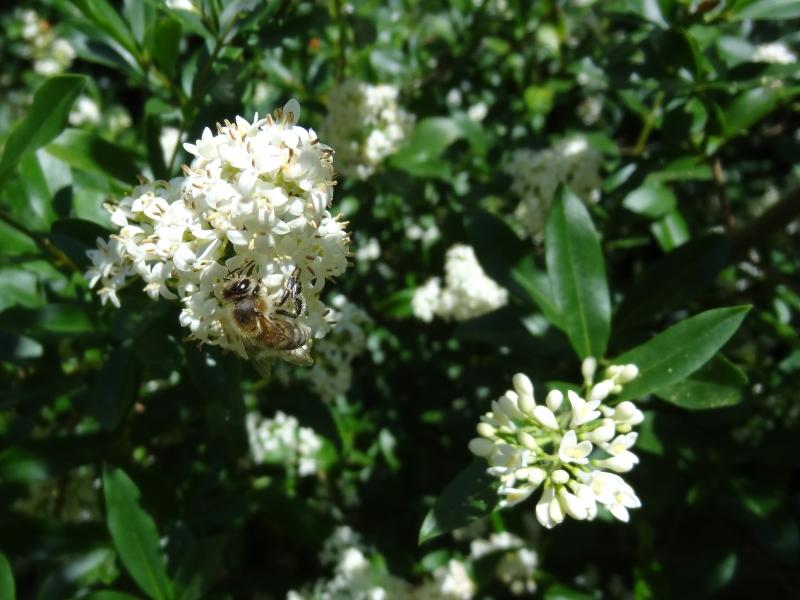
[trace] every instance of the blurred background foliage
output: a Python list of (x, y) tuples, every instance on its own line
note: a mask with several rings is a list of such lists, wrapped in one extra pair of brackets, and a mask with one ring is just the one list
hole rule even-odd
[[(516, 149), (542, 151), (577, 133), (600, 155), (601, 195), (589, 208), (602, 243), (614, 314), (609, 356), (620, 354), (687, 316), (721, 306), (754, 306), (735, 337), (686, 389), (640, 403), (647, 416), (638, 446), (641, 463), (629, 479), (644, 503), (628, 523), (567, 523), (549, 532), (532, 525), (530, 504), (495, 514), (480, 526), (487, 532), (512, 531), (537, 553), (536, 593), (546, 598), (691, 597), (793, 593), (800, 584), (798, 513), (798, 246), (800, 138), (800, 66), (791, 49), (800, 47), (800, 3), (787, 0), (629, 0), (309, 2), (46, 0), (5, 5), (0, 13), (0, 133), (4, 146), (0, 169), (0, 548), (0, 597), (41, 598), (276, 598), (331, 575), (320, 548), (337, 526), (347, 525), (364, 537), (373, 569), (416, 583), (469, 552), (469, 535), (442, 536), (419, 546), (418, 529), (439, 492), (471, 461), (466, 446), (477, 420), (520, 370), (538, 383), (575, 380), (580, 360), (518, 275), (523, 258), (529, 282), (544, 271), (544, 245), (518, 221), (509, 165)], [(400, 103), (417, 121), (407, 140), (366, 179), (340, 177), (332, 211), (345, 213), (354, 236), (355, 265), (332, 288), (366, 311), (364, 352), (353, 360), (350, 390), (325, 402), (311, 391), (306, 371), (290, 369), (265, 385), (241, 359), (184, 343), (176, 303), (149, 300), (135, 285), (121, 291), (122, 309), (101, 305), (83, 278), (87, 250), (111, 230), (103, 202), (128, 192), (138, 176), (172, 178), (189, 159), (179, 142), (196, 140), (204, 127), (240, 115), (265, 114), (295, 96), (302, 106), (301, 125), (321, 128), (332, 88), (347, 79), (398, 86)], [(416, 320), (411, 305), (414, 290), (441, 272), (449, 246), (471, 244), (486, 272), (510, 292), (507, 306), (465, 322)], [(249, 459), (245, 414), (254, 410), (270, 418), (282, 410), (323, 440), (314, 475), (301, 476), (284, 462)], [(505, 597), (510, 591), (485, 560), (470, 564), (475, 597)]]

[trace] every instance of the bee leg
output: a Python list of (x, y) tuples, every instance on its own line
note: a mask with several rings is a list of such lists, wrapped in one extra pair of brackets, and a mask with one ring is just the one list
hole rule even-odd
[(247, 268), (246, 276), (250, 277), (256, 266), (255, 261), (248, 261), (250, 262), (246, 264), (241, 268), (246, 268), (249, 266), (248, 270)]
[(298, 316), (303, 314), (305, 310), (306, 306), (306, 302), (302, 295), (298, 295), (294, 298), (295, 306), (295, 311)]
[(289, 289), (285, 289), (280, 299), (276, 304), (275, 306), (281, 306), (285, 304), (289, 297), (291, 293)]
[(286, 310), (282, 309), (277, 309), (275, 312), (278, 314), (295, 319), (298, 315), (292, 313)]

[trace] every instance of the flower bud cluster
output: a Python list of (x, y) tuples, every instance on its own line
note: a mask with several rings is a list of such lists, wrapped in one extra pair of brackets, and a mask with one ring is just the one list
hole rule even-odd
[(190, 337), (204, 343), (217, 344), (246, 356), (240, 339), (225, 329), (221, 290), (229, 274), (252, 263), (270, 302), (278, 300), (284, 291), (287, 280), (298, 267), (308, 313), (300, 319), (314, 337), (322, 337), (330, 327), (324, 316), (327, 309), (319, 298), (326, 280), (339, 275), (347, 268), (349, 238), (345, 224), (329, 213), (334, 186), (331, 148), (321, 143), (314, 132), (296, 125), (301, 107), (292, 99), (284, 108), (261, 120), (257, 115), (252, 123), (240, 117), (219, 126), (216, 136), (207, 127), (196, 144), (184, 144), (184, 148), (195, 157), (190, 167), (184, 167), (184, 176), (172, 180), (142, 183), (116, 204), (106, 206), (118, 231), (108, 241), (98, 240), (98, 249), (87, 252), (92, 264), (85, 275), (92, 288), (99, 284), (100, 299), (121, 306), (117, 292), (130, 278), (138, 276), (146, 282), (144, 290), (152, 298), (180, 299), (183, 305), (179, 321), (191, 331)]
[(302, 477), (315, 474), (318, 470), (318, 456), (322, 448), (322, 442), (312, 429), (300, 426), (298, 420), (293, 416), (277, 411), (273, 419), (265, 419), (255, 412), (247, 413), (246, 423), (251, 454), (256, 464), (271, 463), (283, 464), (289, 470)]
[(315, 362), (309, 373), (309, 379), (312, 391), (325, 401), (332, 401), (339, 396), (345, 395), (350, 388), (352, 380), (352, 363), (356, 357), (364, 352), (366, 345), (365, 327), (371, 322), (369, 315), (361, 308), (353, 304), (340, 293), (330, 298), (331, 311), (326, 318), (333, 323), (330, 333), (315, 345)]
[(485, 314), (504, 306), (508, 300), (508, 292), (485, 274), (479, 263), (471, 246), (456, 244), (447, 251), (445, 262), (445, 286), (442, 287), (439, 278), (433, 278), (416, 290), (412, 302), (412, 311), (417, 318), (429, 323), (435, 315), (446, 320), (465, 321)]
[(602, 181), (600, 174), (602, 155), (590, 146), (585, 137), (575, 136), (561, 141), (551, 148), (536, 152), (528, 149), (519, 149), (513, 152), (504, 170), (512, 177), (511, 189), (521, 200), (515, 212), (531, 236), (536, 238), (542, 235), (548, 212), (559, 184), (566, 183), (585, 202), (595, 202), (599, 200)]
[(373, 85), (351, 79), (340, 84), (330, 92), (328, 102), (328, 114), (321, 128), (324, 135), (337, 149), (337, 170), (346, 176), (364, 180), (371, 176), (382, 161), (397, 150), (408, 135), (414, 124), (414, 117), (402, 109), (398, 103), (399, 89), (392, 85)]
[(489, 465), (488, 473), (500, 479), (498, 493), (502, 498), (501, 507), (512, 506), (526, 499), (541, 487), (542, 493), (536, 507), (537, 520), (547, 529), (562, 522), (567, 515), (579, 520), (595, 519), (598, 504), (604, 505), (618, 520), (629, 521), (628, 509), (638, 508), (641, 504), (633, 489), (618, 475), (631, 470), (640, 459), (630, 450), (638, 437), (632, 428), (642, 422), (643, 414), (631, 401), (624, 401), (613, 406), (608, 402), (611, 395), (621, 392), (622, 386), (639, 376), (636, 365), (613, 365), (606, 369), (603, 379), (594, 384), (597, 361), (588, 357), (581, 366), (585, 382), (584, 398), (570, 389), (565, 396), (559, 389), (550, 391), (542, 404), (535, 401), (533, 384), (526, 375), (519, 373), (513, 377), (513, 388), (492, 404), (492, 411), (482, 416), (477, 428), (478, 436), (469, 443), (470, 452), (486, 459)]
[(51, 24), (42, 18), (33, 10), (28, 9), (23, 11), (20, 18), (22, 26), (21, 31), (21, 36), (25, 45), (22, 49), (22, 54), (33, 61), (33, 70), (40, 75), (49, 77), (61, 73), (69, 68), (76, 55), (75, 51), (71, 44), (65, 39), (58, 37)]

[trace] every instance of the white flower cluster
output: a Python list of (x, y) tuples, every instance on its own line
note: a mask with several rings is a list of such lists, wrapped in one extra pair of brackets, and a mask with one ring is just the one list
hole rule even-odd
[(346, 176), (364, 180), (371, 176), (385, 158), (395, 152), (408, 135), (414, 124), (414, 118), (398, 105), (399, 89), (392, 85), (373, 85), (351, 79), (340, 84), (330, 92), (328, 100), (328, 114), (321, 127), (323, 135), (336, 148), (337, 170)]
[(347, 267), (349, 239), (345, 224), (329, 213), (334, 187), (331, 148), (319, 142), (315, 132), (295, 125), (301, 108), (293, 99), (272, 116), (250, 122), (240, 117), (219, 126), (215, 136), (207, 127), (196, 144), (184, 144), (184, 148), (195, 157), (190, 167), (184, 167), (184, 176), (172, 180), (143, 183), (116, 204), (107, 206), (119, 231), (107, 241), (98, 240), (98, 248), (88, 252), (92, 265), (85, 275), (92, 288), (99, 284), (100, 299), (121, 305), (116, 291), (136, 274), (146, 282), (144, 289), (151, 297), (179, 298), (183, 305), (179, 321), (191, 331), (190, 337), (204, 343), (217, 344), (246, 356), (241, 341), (232, 327), (225, 327), (225, 314), (220, 291), (230, 274), (252, 262), (270, 301), (276, 301), (283, 293), (288, 278), (297, 267), (307, 303), (307, 315), (297, 319), (310, 329), (311, 337), (322, 337), (330, 327), (324, 316), (327, 309), (319, 298), (326, 280), (341, 274)]
[(628, 522), (630, 508), (638, 508), (641, 504), (633, 489), (617, 473), (629, 472), (639, 460), (630, 450), (638, 435), (631, 429), (643, 420), (643, 413), (630, 401), (624, 401), (613, 407), (605, 403), (611, 394), (619, 393), (623, 385), (638, 376), (638, 368), (632, 364), (607, 367), (603, 381), (593, 384), (597, 361), (589, 357), (582, 363), (587, 400), (572, 390), (568, 391), (566, 404), (562, 392), (553, 389), (542, 404), (535, 403), (533, 385), (526, 375), (519, 373), (513, 377), (514, 388), (492, 404), (492, 411), (482, 416), (477, 429), (479, 436), (469, 443), (470, 452), (486, 459), (489, 465), (488, 473), (500, 479), (498, 494), (503, 497), (500, 507), (512, 506), (526, 499), (541, 486), (543, 490), (536, 507), (536, 517), (544, 527), (551, 528), (562, 522), (567, 514), (578, 520), (592, 520), (596, 516), (598, 503), (606, 507), (615, 518)]
[(537, 586), (534, 577), (535, 570), (538, 564), (538, 553), (534, 550), (527, 547), (523, 539), (509, 532), (491, 533), (488, 539), (477, 539), (472, 541), (470, 545), (470, 556), (473, 561), (491, 555), (502, 555), (495, 566), (495, 573), (498, 579), (506, 585), (513, 595), (531, 594), (536, 591)]
[(445, 286), (441, 287), (441, 280), (437, 277), (432, 278), (416, 290), (412, 299), (412, 310), (415, 316), (422, 321), (429, 322), (436, 316), (447, 320), (464, 321), (483, 315), (504, 306), (508, 300), (508, 292), (485, 274), (479, 263), (471, 246), (456, 244), (447, 251), (445, 261)]
[(757, 62), (786, 65), (787, 64), (793, 64), (797, 62), (797, 55), (789, 49), (786, 45), (780, 42), (774, 42), (772, 43), (758, 45), (755, 49), (752, 59), (753, 62)]
[(330, 299), (332, 309), (326, 318), (333, 323), (330, 333), (315, 345), (315, 363), (309, 372), (309, 379), (312, 390), (322, 399), (329, 402), (347, 393), (352, 381), (352, 361), (364, 351), (366, 344), (365, 326), (371, 322), (369, 315), (362, 309), (351, 303), (344, 296), (337, 294)]
[(58, 37), (49, 22), (39, 17), (35, 11), (29, 9), (23, 11), (21, 16), (22, 26), (22, 37), (26, 45), (23, 51), (24, 55), (33, 61), (34, 72), (44, 76), (53, 76), (68, 69), (75, 57), (75, 51), (70, 43), (66, 40)]
[(586, 202), (597, 202), (600, 198), (600, 189), (602, 181), (600, 175), (602, 160), (601, 154), (589, 145), (587, 139), (581, 136), (575, 136), (561, 141), (551, 148), (537, 152), (529, 149), (518, 149), (512, 153), (504, 169), (512, 178), (511, 189), (521, 200), (515, 212), (532, 237), (538, 237), (542, 235), (548, 211), (553, 201), (557, 189), (560, 184), (568, 184), (572, 191)]
[(469, 600), (475, 595), (476, 587), (464, 562), (454, 559), (436, 569), (426, 581), (417, 587), (377, 566), (381, 561), (370, 560), (370, 556), (375, 554), (366, 548), (358, 535), (346, 526), (337, 529), (326, 542), (320, 557), (323, 563), (334, 567), (331, 579), (322, 579), (300, 591), (290, 591), (287, 595), (287, 600), (452, 600)]
[(312, 429), (300, 426), (298, 420), (292, 416), (277, 410), (273, 419), (266, 419), (254, 411), (246, 415), (246, 424), (251, 454), (255, 463), (283, 464), (288, 471), (297, 473), (300, 477), (314, 475), (319, 469), (318, 457), (322, 447), (322, 442)]

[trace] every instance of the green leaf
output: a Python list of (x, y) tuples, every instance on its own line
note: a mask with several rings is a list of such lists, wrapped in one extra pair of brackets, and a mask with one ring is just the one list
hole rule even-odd
[(0, 164), (0, 187), (2, 187), (14, 171), (19, 161), (26, 152), (35, 150), (53, 140), (65, 127), (72, 104), (85, 85), (86, 77), (78, 75), (60, 75), (47, 80), (35, 93), (31, 108), (27, 115), (13, 127), (6, 141)]
[(485, 459), (477, 458), (451, 481), (437, 499), (433, 507), (426, 516), (420, 530), (419, 537), (420, 544), (469, 523), (494, 511), (500, 499), (497, 493), (497, 479), (486, 472), (487, 466)]
[(732, 100), (723, 110), (723, 126), (725, 137), (730, 138), (745, 133), (749, 128), (774, 110), (783, 102), (796, 95), (799, 90), (795, 87), (778, 86), (780, 87), (758, 87), (745, 91)]
[(21, 306), (29, 308), (37, 308), (43, 306), (45, 302), (45, 298), (39, 287), (37, 274), (18, 266), (13, 268), (0, 268), (0, 312), (12, 306)]
[(90, 316), (84, 307), (75, 304), (59, 303), (52, 303), (35, 310), (29, 310), (21, 308), (15, 308), (7, 310), (0, 315), (0, 330), (38, 337), (54, 337), (85, 334), (94, 331), (94, 325)]
[(88, 594), (87, 596), (83, 596), (84, 600), (139, 600), (139, 597), (125, 593), (111, 590), (99, 590)]
[(709, 310), (682, 321), (656, 336), (647, 342), (613, 359), (613, 364), (623, 364), (634, 363), (639, 369), (639, 376), (633, 381), (627, 384), (617, 398), (621, 401), (634, 398), (640, 398), (655, 391), (679, 382), (696, 371), (711, 359), (736, 331), (750, 309), (749, 305)]
[(80, 129), (67, 129), (45, 149), (47, 153), (63, 161), (74, 168), (116, 178), (120, 181), (129, 184), (136, 184), (139, 171), (133, 154), (125, 148), (101, 138), (92, 132)]
[(102, 430), (110, 431), (116, 429), (132, 406), (138, 387), (136, 383), (137, 375), (137, 364), (132, 349), (132, 344), (130, 340), (126, 340), (112, 351), (96, 378), (88, 400), (87, 409), (87, 414), (95, 418)]
[(170, 18), (165, 18), (158, 21), (151, 40), (150, 51), (156, 62), (166, 75), (172, 76), (178, 57), (181, 38), (181, 25), (176, 19)]
[(13, 574), (10, 564), (4, 554), (0, 551), (0, 597), (4, 600), (14, 600), (15, 596), (15, 586)]
[(736, 19), (741, 20), (747, 19), (764, 20), (782, 20), (794, 18), (800, 16), (800, 2), (797, 0), (745, 0), (737, 3), (731, 12)]
[(742, 370), (721, 355), (717, 355), (705, 365), (684, 380), (667, 387), (655, 390), (654, 394), (663, 400), (689, 410), (701, 410), (714, 409), (738, 404), (742, 398), (742, 389), (747, 382), (747, 378)]
[(105, 0), (74, 0), (75, 5), (79, 8), (86, 18), (133, 56), (138, 54), (137, 44), (132, 33), (125, 22), (110, 3)]
[(417, 177), (434, 177), (449, 180), (450, 176), (450, 163), (440, 160), (444, 150), (457, 140), (463, 137), (464, 132), (457, 122), (452, 119), (444, 117), (431, 117), (422, 120), (416, 126), (407, 143), (391, 157), (390, 161), (393, 166)]
[(107, 524), (116, 548), (122, 562), (133, 579), (149, 597), (157, 600), (173, 598), (172, 586), (167, 576), (163, 557), (160, 552), (159, 538), (154, 521), (139, 505), (140, 492), (134, 483), (121, 469), (105, 466), (103, 472), (103, 485), (107, 511)]
[(669, 188), (662, 184), (650, 181), (646, 181), (642, 186), (631, 192), (627, 195), (623, 201), (623, 206), (634, 213), (654, 219), (660, 218), (664, 216), (675, 208), (677, 203), (675, 195)]
[(554, 326), (563, 329), (561, 325), (561, 316), (552, 293), (550, 280), (547, 274), (537, 269), (532, 256), (527, 256), (518, 262), (511, 274), (512, 280), (522, 288), (541, 311), (543, 316)]
[(657, 317), (664, 311), (679, 306), (681, 302), (694, 297), (712, 283), (722, 269), (726, 266), (731, 242), (724, 236), (719, 234), (710, 234), (693, 240), (665, 255), (646, 269), (626, 292), (615, 317), (615, 322), (620, 329), (628, 329)]
[(656, 222), (652, 223), (650, 229), (662, 249), (668, 252), (688, 241), (689, 237), (688, 226), (684, 218), (679, 210), (675, 209)]
[(561, 317), (561, 324), (570, 341), (573, 348), (580, 358), (591, 356), (602, 357), (605, 352), (610, 332), (611, 306), (599, 236), (582, 201), (567, 188), (562, 187), (549, 212), (545, 231), (546, 259), (552, 294)]

